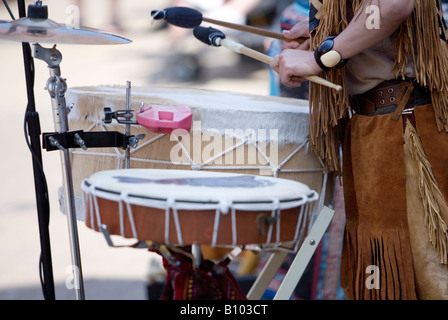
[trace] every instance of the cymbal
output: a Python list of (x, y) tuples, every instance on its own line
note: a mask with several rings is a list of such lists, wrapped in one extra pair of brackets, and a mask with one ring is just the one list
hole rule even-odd
[(133, 42), (123, 37), (97, 29), (85, 27), (76, 28), (72, 28), (66, 25), (58, 23), (49, 19), (31, 19), (26, 17), (11, 21), (6, 21), (0, 20), (0, 40), (6, 40), (20, 42), (40, 43), (61, 44), (75, 44), (98, 45), (127, 44)]

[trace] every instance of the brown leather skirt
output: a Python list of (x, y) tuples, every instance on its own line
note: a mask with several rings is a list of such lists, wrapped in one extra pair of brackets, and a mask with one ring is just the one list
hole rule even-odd
[[(428, 221), (428, 215), (421, 183), (422, 166), (413, 156), (409, 145), (410, 129), (417, 133), (425, 156), (429, 161), (437, 189), (440, 193), (439, 218), (448, 223), (448, 209), (442, 209), (448, 196), (448, 172), (445, 167), (448, 162), (448, 133), (438, 132), (435, 124), (432, 106), (417, 106), (414, 111), (415, 127), (409, 121), (393, 121), (389, 115), (379, 115), (372, 117), (360, 115), (355, 115), (349, 123), (344, 144), (343, 161), (343, 179), (347, 218), (341, 265), (341, 284), (345, 291), (347, 299), (364, 300), (376, 299), (385, 300), (448, 299), (448, 269), (440, 257), (441, 245), (435, 247)], [(442, 244), (448, 242), (443, 236), (443, 229), (437, 240)], [(431, 191), (429, 197), (434, 196), (435, 192)]]

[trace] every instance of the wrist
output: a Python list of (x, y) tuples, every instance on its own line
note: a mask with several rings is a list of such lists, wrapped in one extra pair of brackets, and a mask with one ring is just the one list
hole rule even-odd
[(338, 51), (334, 50), (334, 42), (335, 36), (329, 36), (318, 46), (314, 52), (314, 57), (317, 64), (323, 71), (329, 71), (335, 69), (341, 68), (346, 65), (348, 59), (342, 59), (341, 55)]
[(324, 69), (320, 66), (315, 58), (314, 54), (313, 54), (311, 59), (310, 60), (310, 64), (309, 64), (312, 71), (313, 71), (312, 74), (316, 75), (322, 72), (323, 70)]

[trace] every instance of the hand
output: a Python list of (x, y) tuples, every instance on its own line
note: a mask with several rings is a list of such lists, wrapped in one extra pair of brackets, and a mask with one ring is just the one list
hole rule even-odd
[(273, 70), (279, 74), (281, 83), (290, 87), (300, 87), (305, 80), (304, 76), (318, 75), (322, 70), (314, 59), (314, 52), (310, 51), (286, 49), (281, 54), (276, 56), (270, 65)]
[[(310, 41), (309, 22), (309, 18), (303, 15), (303, 19), (293, 26), (290, 30), (286, 30), (282, 32), (284, 37), (288, 39), (292, 40), (292, 41), (284, 41), (283, 44), (284, 48), (289, 49), (310, 50)], [(299, 38), (306, 39), (305, 42), (301, 43), (298, 41), (294, 41)]]

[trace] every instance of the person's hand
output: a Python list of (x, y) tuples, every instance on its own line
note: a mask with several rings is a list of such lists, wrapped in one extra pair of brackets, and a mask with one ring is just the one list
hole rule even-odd
[[(308, 17), (304, 16), (304, 18), (297, 23), (289, 30), (285, 30), (282, 32), (283, 36), (292, 41), (283, 41), (283, 45), (285, 49), (289, 49), (310, 50), (310, 38), (309, 25), (309, 21)], [(306, 39), (305, 42), (301, 43), (295, 39), (301, 39)]]
[(276, 56), (269, 66), (279, 74), (280, 82), (285, 85), (291, 87), (300, 87), (305, 80), (304, 76), (318, 75), (322, 70), (314, 59), (314, 52), (294, 49), (286, 49), (281, 54)]

